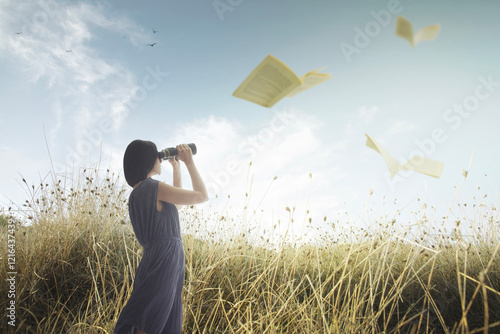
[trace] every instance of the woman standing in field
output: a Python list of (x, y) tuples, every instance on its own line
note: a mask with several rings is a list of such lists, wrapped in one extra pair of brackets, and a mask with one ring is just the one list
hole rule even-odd
[(171, 157), (170, 162), (173, 167), (173, 186), (154, 180), (152, 176), (161, 174), (161, 162), (156, 145), (149, 141), (135, 140), (128, 145), (124, 155), (124, 172), (127, 183), (133, 188), (129, 198), (129, 214), (136, 237), (143, 248), (143, 255), (136, 272), (132, 293), (120, 315), (114, 331), (115, 334), (131, 334), (182, 333), (182, 301), (181, 296), (183, 285), (185, 261), (179, 223), (178, 209), (180, 205), (198, 204), (208, 200), (207, 190), (193, 161), (193, 157), (190, 147), (184, 144), (177, 146), (179, 160), (184, 162), (190, 174), (193, 190), (182, 189), (179, 162)]

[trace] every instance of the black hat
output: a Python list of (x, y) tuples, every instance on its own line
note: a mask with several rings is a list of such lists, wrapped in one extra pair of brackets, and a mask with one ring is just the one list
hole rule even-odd
[(153, 168), (158, 156), (157, 146), (152, 141), (134, 140), (127, 147), (124, 155), (123, 164), (125, 178), (128, 184), (132, 187), (139, 182), (146, 179), (148, 174)]

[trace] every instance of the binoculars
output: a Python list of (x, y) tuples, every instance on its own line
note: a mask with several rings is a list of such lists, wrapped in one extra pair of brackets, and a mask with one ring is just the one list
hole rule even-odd
[[(158, 152), (158, 155), (159, 159), (164, 160), (168, 159), (172, 157), (176, 157), (178, 154), (178, 152), (176, 148), (174, 147), (169, 147), (171, 148), (166, 148)], [(189, 143), (191, 144), (187, 144), (191, 149), (193, 155), (195, 155), (197, 153), (197, 149), (195, 144), (193, 143)]]

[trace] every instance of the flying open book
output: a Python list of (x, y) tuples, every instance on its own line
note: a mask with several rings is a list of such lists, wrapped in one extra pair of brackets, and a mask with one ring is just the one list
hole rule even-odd
[(396, 35), (406, 39), (411, 43), (412, 47), (415, 47), (417, 43), (427, 40), (431, 40), (435, 39), (440, 30), (440, 25), (438, 24), (433, 25), (422, 28), (414, 34), (412, 25), (410, 21), (399, 15), (397, 19), (396, 31)]
[(240, 85), (234, 92), (233, 96), (247, 100), (265, 107), (271, 107), (285, 96), (291, 97), (299, 93), (331, 78), (331, 75), (326, 73), (318, 73), (322, 68), (306, 73), (300, 78), (286, 65), (283, 62), (271, 55), (268, 55), (250, 74)]
[(392, 177), (400, 171), (405, 170), (411, 170), (437, 178), (439, 178), (441, 174), (444, 167), (444, 163), (425, 157), (417, 156), (413, 156), (409, 161), (402, 165), (384, 149), (381, 145), (376, 142), (367, 134), (365, 134), (367, 138), (366, 146), (371, 148), (381, 154), (385, 161), (389, 169), (391, 176)]

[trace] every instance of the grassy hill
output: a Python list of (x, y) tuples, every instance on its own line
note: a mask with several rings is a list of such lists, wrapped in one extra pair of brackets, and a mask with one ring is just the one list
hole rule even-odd
[[(326, 238), (316, 245), (296, 245), (284, 239), (281, 247), (268, 247), (251, 242), (249, 236), (240, 235), (232, 240), (217, 239), (195, 233), (183, 235), (186, 258), (186, 272), (183, 296), (185, 333), (485, 333), (500, 332), (500, 221), (497, 207), (483, 208), (475, 219), (476, 235), (464, 238), (443, 233), (432, 235), (425, 232), (408, 235), (399, 234), (393, 222), (374, 222), (377, 227), (342, 240)], [(50, 183), (27, 186), (32, 194), (25, 204), (25, 218), (10, 219), (11, 211), (5, 210), (2, 216), (0, 242), (3, 267), (0, 273), (0, 279), (4, 282), (15, 268), (15, 298), (1, 298), (1, 309), (6, 310), (11, 300), (15, 300), (15, 329), (2, 317), (0, 332), (35, 333), (111, 333), (121, 310), (131, 292), (134, 274), (141, 257), (142, 250), (135, 238), (128, 219), (127, 194), (118, 177), (109, 171), (103, 173), (89, 168), (75, 181), (54, 180)], [(195, 224), (203, 225), (204, 221), (193, 221), (197, 209), (188, 207), (180, 214)], [(15, 266), (8, 267), (9, 248), (14, 250)], [(10, 285), (2, 284), (0, 294), (8, 297)], [(8, 239), (15, 239), (15, 245), (11, 248)]]

